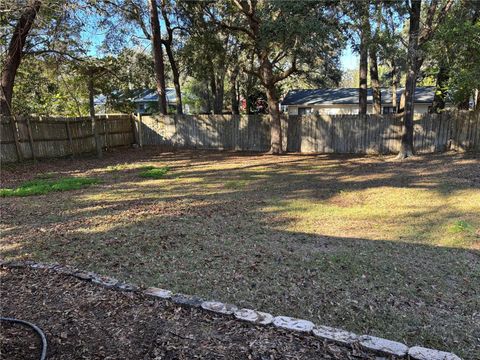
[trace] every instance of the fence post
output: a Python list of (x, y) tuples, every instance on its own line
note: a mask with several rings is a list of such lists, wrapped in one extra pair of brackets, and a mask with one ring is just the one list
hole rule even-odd
[(32, 154), (32, 157), (34, 162), (36, 161), (36, 157), (35, 153), (33, 136), (32, 134), (30, 122), (30, 120), (27, 116), (26, 121), (26, 123), (28, 134), (30, 146)]
[(106, 114), (103, 124), (105, 140), (105, 146), (107, 149), (109, 148), (108, 143), (108, 128), (107, 126), (108, 114)]
[(139, 137), (139, 145), (141, 149), (143, 146), (143, 139), (142, 118), (142, 114), (139, 113), (139, 131), (138, 129)]
[(131, 113), (130, 116), (130, 120), (132, 136), (133, 137), (132, 144), (138, 144), (136, 126), (136, 117), (134, 113)]
[(13, 136), (16, 149), (17, 157), (19, 162), (22, 162), (23, 160), (23, 156), (20, 145), (19, 139), (19, 135), (17, 129), (16, 118), (13, 116), (10, 117), (10, 122)]
[(74, 149), (72, 136), (71, 132), (70, 123), (69, 119), (67, 118), (65, 123), (66, 127), (66, 131), (69, 143), (71, 154), (73, 158), (75, 155)]

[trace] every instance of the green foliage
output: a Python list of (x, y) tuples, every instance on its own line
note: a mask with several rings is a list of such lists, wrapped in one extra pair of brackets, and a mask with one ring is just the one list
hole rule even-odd
[(43, 195), (51, 192), (60, 191), (76, 190), (94, 184), (99, 183), (97, 179), (82, 177), (71, 177), (67, 178), (62, 178), (55, 180), (39, 179), (26, 182), (14, 189), (0, 189), (0, 196), (3, 197), (16, 196), (21, 197), (37, 195)]
[(85, 78), (74, 69), (71, 65), (58, 63), (57, 60), (51, 57), (44, 57), (40, 59), (32, 57), (27, 57), (22, 63), (17, 73), (14, 89), (14, 94), (12, 106), (14, 113), (19, 114), (55, 115), (76, 116), (84, 116), (88, 114), (88, 97), (87, 84)]
[(426, 71), (435, 77), (441, 64), (448, 70), (448, 91), (452, 101), (455, 103), (460, 103), (469, 98), (475, 90), (480, 88), (480, 10), (477, 5), (467, 6), (458, 2), (444, 22), (438, 29), (434, 37), (427, 47), (426, 51), (429, 56), (429, 61)]
[(475, 228), (469, 222), (462, 220), (458, 220), (454, 222), (456, 223), (451, 224), (448, 228), (449, 232), (453, 233), (457, 233), (466, 232), (473, 233), (475, 232)]
[(169, 172), (170, 168), (167, 166), (161, 167), (149, 166), (145, 166), (140, 168), (140, 169), (144, 170), (139, 173), (139, 176), (145, 178), (158, 179), (162, 178)]

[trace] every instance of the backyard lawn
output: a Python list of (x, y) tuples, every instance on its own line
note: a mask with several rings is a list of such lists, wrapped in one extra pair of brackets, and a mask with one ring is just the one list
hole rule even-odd
[(317, 323), (404, 342), (408, 345), (421, 345), (454, 352), (466, 359), (480, 358), (480, 160), (473, 155), (453, 154), (421, 156), (401, 163), (392, 156), (382, 157), (285, 155), (281, 156), (195, 151), (162, 153), (156, 148), (119, 150), (105, 155), (104, 159), (49, 160), (38, 163), (2, 166), (2, 181), (1, 202), (1, 257), (8, 259), (28, 259), (72, 265), (143, 285), (151, 285), (270, 312), (309, 319)]

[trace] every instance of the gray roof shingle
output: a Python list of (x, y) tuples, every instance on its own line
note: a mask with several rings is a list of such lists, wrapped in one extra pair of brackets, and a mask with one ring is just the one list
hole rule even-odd
[[(146, 89), (148, 90), (145, 90), (141, 93), (137, 97), (133, 99), (133, 102), (139, 103), (146, 102), (157, 102), (158, 100), (158, 94), (156, 90)], [(176, 103), (176, 94), (175, 89), (171, 88), (166, 88), (165, 90), (167, 101), (169, 104)]]
[[(281, 105), (304, 105), (337, 104), (358, 104), (358, 88), (325, 88), (323, 89), (313, 89), (309, 90), (301, 89), (289, 91), (283, 100)], [(433, 100), (435, 88), (433, 87), (417, 87), (415, 94), (415, 103), (431, 103)], [(388, 104), (392, 102), (391, 89), (381, 88), (382, 98), (382, 103)], [(372, 102), (372, 88), (368, 89), (367, 101), (370, 105)], [(404, 89), (397, 89), (397, 100), (398, 102)]]

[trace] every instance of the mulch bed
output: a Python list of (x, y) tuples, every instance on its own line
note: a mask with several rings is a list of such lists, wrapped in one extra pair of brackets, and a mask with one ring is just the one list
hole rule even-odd
[(41, 343), (39, 338), (33, 330), (33, 329), (17, 324), (2, 321), (0, 324), (0, 358), (10, 359), (9, 358), (28, 360), (34, 360), (39, 358), (41, 350)]
[[(18, 318), (32, 322), (45, 331), (48, 341), (48, 359), (255, 359), (373, 359), (357, 349), (350, 349), (326, 343), (310, 335), (284, 331), (268, 326), (256, 326), (235, 320), (231, 317), (219, 315), (195, 308), (179, 306), (172, 302), (150, 297), (137, 292), (122, 292), (105, 288), (95, 284), (47, 270), (24, 268), (0, 268), (1, 316)], [(2, 323), (0, 341), (0, 357), (7, 359), (36, 359), (40, 352), (40, 343), (34, 332), (21, 326)]]

